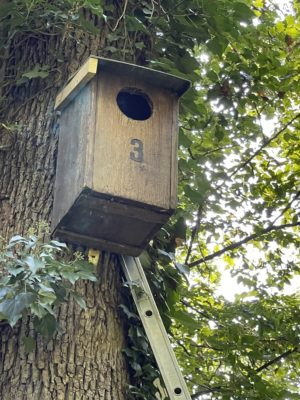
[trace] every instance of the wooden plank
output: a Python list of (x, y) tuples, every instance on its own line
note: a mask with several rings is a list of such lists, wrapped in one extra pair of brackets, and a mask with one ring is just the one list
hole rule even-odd
[(95, 122), (96, 96), (96, 81), (92, 80), (81, 91), (76, 98), (62, 113), (60, 120), (59, 146), (57, 158), (57, 169), (54, 196), (54, 202), (52, 220), (53, 227), (55, 227), (72, 206), (84, 186), (91, 186), (91, 180), (88, 165), (93, 163), (87, 151), (88, 144), (93, 140)]
[(98, 63), (98, 59), (94, 57), (89, 57), (88, 59), (78, 71), (75, 75), (65, 87), (61, 91), (56, 98), (55, 105), (54, 109), (60, 111), (67, 106), (67, 105), (79, 92), (95, 75), (97, 71)]
[[(100, 66), (100, 73), (97, 77), (98, 82), (96, 126), (96, 131), (94, 147), (93, 190), (98, 192), (133, 200), (158, 207), (163, 210), (170, 210), (172, 150), (172, 136), (177, 134), (174, 130), (174, 122), (173, 113), (174, 99), (170, 92), (145, 83), (141, 80), (134, 77), (111, 75), (105, 71), (101, 72)], [(149, 96), (153, 104), (153, 113), (150, 118), (142, 121), (129, 118), (119, 109), (116, 99), (122, 88), (136, 88), (141, 90)], [(138, 143), (142, 144), (143, 157), (134, 161), (132, 154), (138, 156)]]
[(171, 149), (171, 173), (170, 180), (171, 178), (170, 191), (170, 208), (175, 210), (177, 205), (178, 177), (178, 123), (179, 105), (177, 96), (173, 94), (173, 111), (172, 115), (173, 121), (172, 144)]
[[(132, 204), (119, 203), (116, 199), (104, 198), (88, 189), (84, 189), (73, 205), (62, 218), (55, 228), (54, 236), (56, 236), (63, 240), (85, 245), (95, 248), (100, 248), (122, 254), (127, 254), (136, 256), (140, 254), (150, 240), (159, 229), (167, 220), (169, 215), (160, 213), (154, 210), (142, 208)], [(53, 220), (55, 223), (57, 216), (57, 212), (54, 212)], [(58, 205), (54, 206), (59, 210)]]

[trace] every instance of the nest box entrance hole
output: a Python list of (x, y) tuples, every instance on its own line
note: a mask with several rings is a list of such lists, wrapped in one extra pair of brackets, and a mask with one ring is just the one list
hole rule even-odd
[(128, 117), (134, 120), (143, 121), (148, 119), (151, 117), (153, 110), (153, 104), (149, 96), (141, 90), (136, 88), (122, 88), (116, 97), (117, 104), (122, 113)]

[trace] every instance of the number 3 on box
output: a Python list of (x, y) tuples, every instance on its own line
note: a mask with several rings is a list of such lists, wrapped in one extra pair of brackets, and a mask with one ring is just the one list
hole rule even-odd
[(133, 151), (130, 152), (130, 159), (136, 162), (143, 162), (144, 155), (143, 152), (143, 143), (141, 140), (137, 139), (131, 139), (130, 144), (135, 147), (133, 147)]

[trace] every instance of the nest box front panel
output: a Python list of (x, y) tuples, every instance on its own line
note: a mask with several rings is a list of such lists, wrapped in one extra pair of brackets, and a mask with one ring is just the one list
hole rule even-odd
[(115, 75), (100, 71), (97, 77), (98, 81), (96, 115), (96, 123), (94, 147), (93, 176), (93, 191), (119, 197), (158, 207), (165, 211), (174, 208), (176, 199), (175, 190), (176, 185), (177, 115), (177, 96), (169, 91), (144, 82), (134, 77)]

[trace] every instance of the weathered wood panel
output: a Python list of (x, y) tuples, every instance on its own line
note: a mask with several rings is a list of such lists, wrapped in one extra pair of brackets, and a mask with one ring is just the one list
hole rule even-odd
[(95, 122), (95, 104), (96, 82), (94, 79), (86, 85), (76, 97), (63, 111), (60, 120), (60, 128), (59, 147), (57, 161), (57, 175), (55, 185), (54, 207), (53, 211), (52, 224), (55, 227), (70, 208), (82, 190), (84, 186), (91, 186), (90, 173), (89, 166), (92, 162), (91, 147), (93, 147), (93, 141)]
[(97, 72), (98, 62), (98, 58), (90, 57), (83, 65), (62, 91), (58, 95), (55, 102), (55, 109), (61, 110), (67, 106), (75, 97), (81, 90), (94, 76)]
[[(93, 189), (99, 192), (137, 201), (143, 203), (156, 206), (166, 210), (170, 208), (171, 185), (171, 180), (175, 176), (170, 172), (174, 164), (172, 153), (174, 146), (172, 136), (177, 134), (173, 116), (176, 99), (170, 92), (147, 84), (133, 76), (116, 76), (100, 70), (98, 77), (95, 146), (94, 150)], [(122, 113), (117, 104), (116, 99), (120, 90), (127, 87), (140, 89), (148, 95), (153, 103), (153, 114), (149, 119), (142, 121), (132, 120)], [(131, 144), (133, 139), (139, 139), (143, 145), (143, 160), (138, 162), (131, 159), (130, 155), (135, 146)]]
[(122, 199), (100, 195), (85, 188), (70, 209), (62, 219), (55, 233), (55, 236), (70, 242), (95, 248), (104, 248), (110, 251), (134, 256), (138, 256), (161, 226), (168, 220), (169, 215), (150, 208), (143, 208), (131, 201), (126, 202)]

